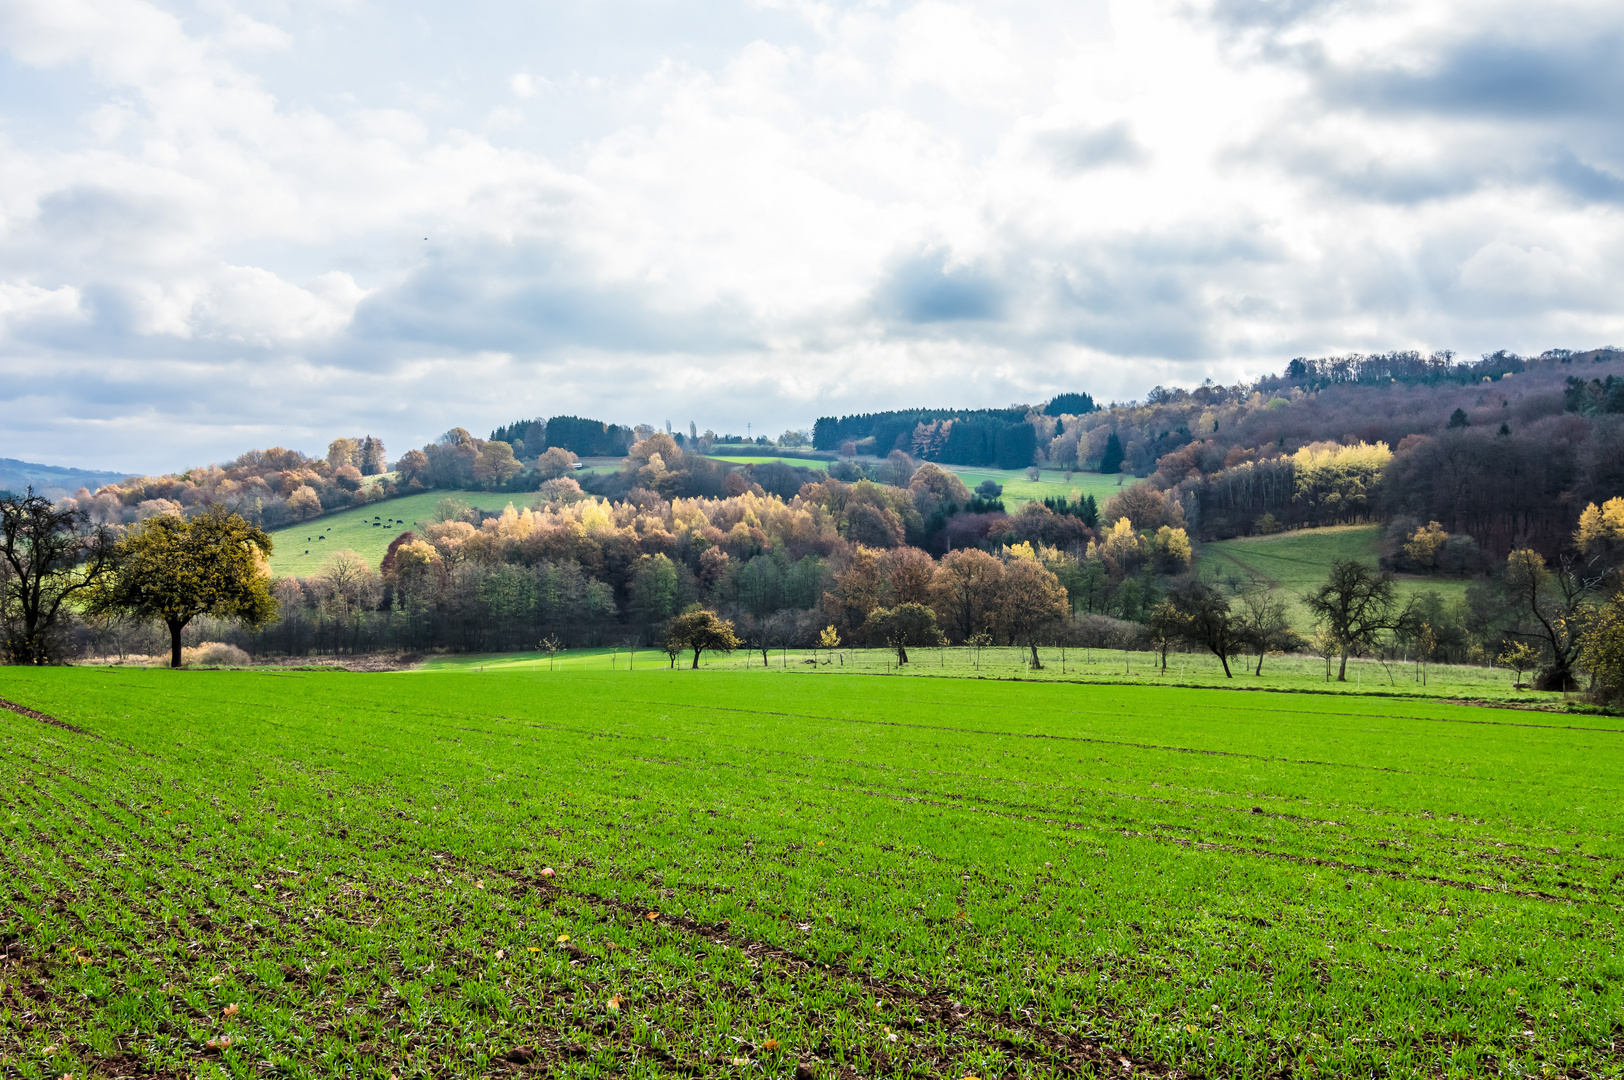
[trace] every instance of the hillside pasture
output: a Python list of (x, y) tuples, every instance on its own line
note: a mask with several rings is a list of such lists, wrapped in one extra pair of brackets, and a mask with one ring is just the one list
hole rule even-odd
[[(1310, 629), (1314, 621), (1300, 598), (1324, 584), (1334, 560), (1353, 560), (1377, 567), (1380, 525), (1360, 525), (1307, 529), (1202, 544), (1198, 564), (1201, 574), (1234, 590), (1250, 585), (1261, 585), (1278, 590), (1288, 601), (1293, 625), (1301, 632)], [(1397, 578), (1397, 592), (1401, 600), (1412, 594), (1436, 591), (1448, 602), (1463, 600), (1468, 582), (1464, 579), (1407, 575)]]
[(274, 547), (270, 566), (274, 576), (310, 577), (320, 574), (336, 552), (351, 548), (375, 567), (382, 559), (390, 542), (403, 531), (417, 529), (435, 520), (436, 506), (442, 498), (454, 498), (486, 512), (499, 512), (510, 503), (527, 507), (534, 494), (523, 494), (437, 490), (375, 502), (362, 507), (327, 513), (311, 520), (271, 531)]
[(1166, 689), (677, 672), (376, 675), (0, 668), (0, 863), (8, 893), (0, 903), (0, 1055), (10, 1076), (328, 1075), (787, 1076), (801, 1063), (815, 1076), (1452, 1076), (1616, 1074), (1624, 967), (1620, 939), (1620, 722), (1384, 700)]
[(764, 455), (730, 455), (712, 454), (707, 459), (724, 464), (754, 465), (771, 464), (782, 464), (794, 467), (804, 467), (818, 471), (827, 471), (829, 462), (821, 459)]
[(1064, 470), (1044, 468), (1040, 472), (1040, 479), (1036, 481), (1027, 480), (1025, 471), (951, 465), (941, 465), (945, 469), (954, 472), (971, 490), (984, 481), (990, 479), (1004, 486), (1003, 500), (1009, 512), (1014, 513), (1027, 502), (1058, 497), (1072, 498), (1093, 494), (1102, 512), (1106, 501), (1124, 487), (1137, 481), (1133, 476), (1082, 472), (1074, 472), (1068, 482)]

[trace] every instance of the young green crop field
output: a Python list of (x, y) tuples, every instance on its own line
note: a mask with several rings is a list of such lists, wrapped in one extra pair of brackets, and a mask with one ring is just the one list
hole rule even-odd
[[(1338, 559), (1359, 561), (1377, 566), (1380, 525), (1314, 528), (1203, 544), (1200, 551), (1200, 569), (1204, 575), (1232, 585), (1253, 582), (1279, 589), (1290, 602), (1289, 611), (1294, 626), (1303, 631), (1312, 626), (1312, 618), (1300, 601), (1301, 594), (1315, 590), (1325, 582), (1332, 562)], [(1401, 599), (1413, 593), (1435, 591), (1451, 602), (1463, 599), (1468, 582), (1458, 578), (1406, 576), (1398, 578), (1397, 590)]]
[(527, 506), (534, 495), (461, 491), (433, 491), (376, 502), (363, 507), (325, 514), (315, 519), (271, 531), (274, 546), (270, 562), (273, 576), (311, 577), (320, 573), (338, 550), (354, 550), (375, 566), (384, 556), (390, 543), (402, 532), (434, 521), (437, 504), (443, 498), (455, 498), (477, 509), (499, 512), (509, 504)]
[(669, 671), (387, 675), (3, 668), (0, 697), (31, 713), (0, 711), (0, 1068), (9, 1076), (788, 1076), (800, 1063), (814, 1076), (1618, 1076), (1624, 1069), (1620, 722), (1387, 699), (1051, 684)]

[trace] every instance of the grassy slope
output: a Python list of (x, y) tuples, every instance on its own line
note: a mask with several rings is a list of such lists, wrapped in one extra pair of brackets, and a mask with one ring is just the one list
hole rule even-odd
[(383, 676), (0, 669), (0, 694), (86, 728), (84, 736), (0, 711), (0, 858), (12, 904), (0, 910), (6, 980), (27, 1005), (0, 1010), (0, 1048), (20, 1075), (195, 1073), (212, 1061), (239, 1074), (418, 1076), (492, 1074), (508, 1054), (554, 1075), (787, 1075), (800, 1059), (821, 1075), (1043, 1075), (1118, 1059), (1209, 1075), (1537, 1075), (1547, 1061), (1592, 1076), (1617, 1067), (1610, 1047), (1624, 983), (1617, 920), (1624, 737), (1617, 723), (1386, 700), (997, 683), (650, 673)]
[[(390, 542), (402, 532), (433, 521), (438, 500), (448, 497), (459, 499), (479, 509), (498, 512), (510, 502), (523, 507), (530, 496), (522, 494), (445, 491), (433, 491), (374, 503), (364, 507), (327, 514), (313, 520), (272, 531), (274, 546), (271, 564), (273, 575), (306, 577), (319, 574), (334, 553), (351, 548), (376, 565), (384, 555)], [(375, 518), (392, 522), (388, 525), (373, 525)]]
[(745, 455), (741, 456), (725, 455), (711, 455), (708, 459), (725, 464), (759, 464), (780, 463), (791, 466), (803, 467), (826, 472), (829, 462), (817, 459), (760, 455)]
[[(1300, 596), (1323, 584), (1334, 559), (1357, 560), (1376, 566), (1380, 526), (1341, 526), (1279, 533), (1271, 536), (1242, 538), (1205, 544), (1201, 549), (1200, 568), (1203, 574), (1235, 587), (1247, 581), (1260, 582), (1278, 589), (1290, 599), (1293, 624), (1304, 631), (1313, 624)], [(1452, 602), (1463, 597), (1468, 583), (1462, 579), (1407, 577), (1399, 579), (1400, 597), (1419, 592), (1436, 591)]]
[(1079, 496), (1093, 494), (1102, 510), (1106, 501), (1119, 490), (1119, 479), (1124, 486), (1135, 482), (1134, 477), (1081, 472), (1073, 473), (1071, 481), (1067, 483), (1064, 470), (1043, 469), (1038, 481), (1027, 481), (1024, 471), (950, 465), (941, 466), (957, 474), (972, 490), (984, 480), (991, 479), (1004, 485), (1003, 501), (1010, 512), (1015, 512), (1021, 505), (1047, 497), (1073, 497), (1074, 490)]

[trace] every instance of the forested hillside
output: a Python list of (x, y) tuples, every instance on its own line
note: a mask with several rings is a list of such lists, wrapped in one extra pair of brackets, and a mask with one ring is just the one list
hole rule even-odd
[[(703, 454), (725, 439), (565, 417), (511, 424), (483, 440), (460, 428), (391, 462), (375, 437), (335, 439), (322, 459), (278, 447), (180, 475), (127, 481), (65, 502), (120, 528), (152, 516), (222, 506), (269, 528), (410, 493), (443, 492), (434, 520), (397, 533), (382, 564), (330, 550), (324, 534), (299, 546), (312, 549), (312, 574), (278, 582), (281, 622), (241, 642), (260, 650), (511, 649), (549, 638), (568, 643), (656, 639), (665, 621), (693, 603), (723, 612), (753, 645), (815, 643), (829, 627), (841, 642), (881, 641), (888, 611), (918, 608), (950, 641), (1167, 643), (1188, 637), (1198, 610), (1251, 610), (1248, 634), (1266, 650), (1297, 647), (1311, 613), (1302, 590), (1331, 567), (1312, 568), (1271, 590), (1271, 577), (1208, 569), (1233, 599), (1201, 593), (1199, 542), (1328, 525), (1379, 525), (1376, 553), (1387, 568), (1418, 576), (1402, 593), (1420, 605), (1356, 647), (1414, 649), (1423, 623), (1430, 656), (1490, 660), (1519, 640), (1567, 673), (1576, 631), (1540, 632), (1549, 582), (1580, 590), (1552, 625), (1566, 625), (1608, 581), (1624, 544), (1624, 353), (1599, 350), (1526, 358), (1500, 353), (1471, 362), (1407, 353), (1291, 361), (1279, 375), (1232, 387), (1156, 388), (1145, 401), (1095, 408), (1086, 395), (1067, 395), (1036, 409), (871, 414), (821, 422), (815, 438), (845, 454), (821, 469), (778, 461), (737, 463)], [(975, 444), (975, 453), (1024, 466), (1137, 474), (1100, 505), (1080, 491), (1006, 512), (995, 480), (974, 490), (929, 460)], [(583, 471), (573, 448), (618, 454)], [(1581, 552), (1600, 571), (1582, 580), (1566, 567)], [(378, 507), (366, 535), (401, 521)], [(1534, 581), (1530, 603), (1518, 608), (1516, 580)], [(1520, 580), (1507, 563), (1514, 549), (1525, 567)]]

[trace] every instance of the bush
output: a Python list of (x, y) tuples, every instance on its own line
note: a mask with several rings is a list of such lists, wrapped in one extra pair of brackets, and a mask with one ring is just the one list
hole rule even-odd
[(252, 660), (248, 653), (235, 645), (219, 642), (203, 642), (193, 648), (183, 648), (182, 653), (183, 667), (242, 667), (251, 666)]

